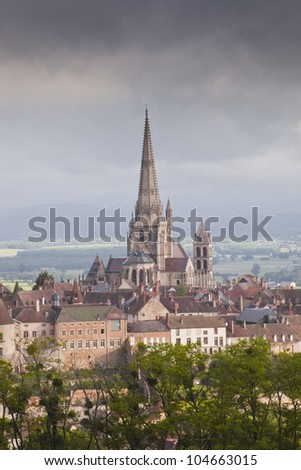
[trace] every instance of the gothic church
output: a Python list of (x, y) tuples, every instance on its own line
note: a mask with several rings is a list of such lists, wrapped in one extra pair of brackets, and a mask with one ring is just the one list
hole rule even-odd
[(203, 287), (212, 288), (216, 285), (212, 269), (212, 248), (210, 234), (206, 231), (203, 222), (199, 225), (197, 233), (193, 242), (193, 260), (188, 256), (179, 242), (172, 239), (172, 208), (169, 199), (164, 212), (160, 198), (153, 152), (148, 114), (146, 110), (138, 197), (129, 226), (126, 258), (110, 258), (106, 270), (107, 281), (111, 288), (117, 289), (128, 282), (137, 286), (143, 285), (147, 288), (159, 282), (161, 286), (176, 286), (180, 284), (184, 284), (189, 287)]

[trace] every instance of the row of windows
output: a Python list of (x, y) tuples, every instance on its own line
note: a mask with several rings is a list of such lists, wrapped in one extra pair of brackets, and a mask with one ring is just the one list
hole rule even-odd
[[(78, 329), (77, 332), (77, 336), (79, 336), (83, 335), (83, 331), (82, 329)], [(69, 330), (69, 334), (70, 336), (74, 336), (75, 334), (75, 330), (71, 329), (73, 330)], [(89, 336), (91, 331), (90, 329), (86, 329), (85, 332), (86, 335)], [(61, 334), (63, 335), (61, 336), (65, 336), (67, 335), (67, 331), (66, 330), (62, 330)], [(93, 329), (93, 335), (97, 335), (98, 334), (98, 330), (97, 329)], [(100, 331), (101, 334), (104, 334), (105, 332), (104, 328), (103, 327)]]
[[(197, 337), (196, 340), (196, 344), (201, 345), (207, 345), (209, 344), (208, 339), (208, 337), (204, 337), (202, 342), (202, 340), (201, 337)], [(214, 337), (214, 346), (223, 346), (224, 344), (224, 338), (222, 337)], [(187, 339), (186, 337), (186, 344), (192, 344), (192, 340), (189, 336)], [(181, 338), (176, 338), (176, 342), (177, 344), (181, 344)]]
[[(96, 339), (92, 340), (88, 340), (84, 341), (82, 340), (78, 340), (77, 342), (72, 340), (67, 343), (66, 340), (63, 344), (62, 349), (65, 350), (69, 349), (72, 350), (78, 349), (79, 350), (86, 348), (84, 349), (92, 349), (90, 348), (96, 349), (100, 347), (102, 349), (106, 347), (106, 340), (102, 339), (99, 341)], [(109, 341), (109, 345), (110, 349), (116, 347), (114, 346), (121, 347), (122, 343), (122, 339), (118, 337), (117, 341), (114, 339), (112, 337)]]
[[(31, 337), (33, 338), (37, 338), (39, 335), (37, 331), (32, 331), (31, 333)], [(23, 337), (25, 338), (29, 338), (29, 331), (24, 331), (23, 333)], [(47, 334), (46, 330), (41, 330), (41, 335), (39, 336), (46, 336)], [(50, 336), (54, 336), (54, 330), (50, 330)]]
[[(204, 330), (202, 331), (199, 329), (195, 329), (204, 336), (207, 336), (208, 334), (208, 330)], [(176, 336), (180, 336), (180, 332), (184, 330), (176, 329)], [(186, 335), (190, 335), (192, 330), (190, 329), (186, 329), (185, 332), (186, 330)], [(214, 334), (217, 335), (218, 333), (218, 328), (214, 328)]]
[[(120, 331), (121, 329), (121, 320), (117, 319), (118, 320), (110, 320), (109, 324), (110, 330), (111, 331)], [(83, 335), (83, 329), (81, 328), (77, 330), (77, 335), (79, 336)], [(70, 337), (75, 335), (75, 330), (70, 328), (69, 333)], [(91, 330), (89, 328), (85, 330), (85, 335), (90, 335)], [(93, 335), (97, 335), (98, 334), (98, 330), (97, 328), (93, 328)], [(104, 334), (105, 332), (105, 328), (101, 328), (99, 333)], [(62, 335), (65, 336), (67, 335), (67, 330), (62, 330)], [(89, 322), (84, 325), (89, 326)], [(66, 327), (66, 323), (61, 326)], [(73, 323), (69, 325), (71, 326), (75, 325)], [(81, 325), (80, 323), (77, 325)], [(97, 326), (97, 323), (93, 323), (96, 324)]]
[[(159, 344), (164, 344), (166, 343), (166, 339), (167, 338), (163, 337), (160, 339), (159, 337), (153, 338), (154, 337), (148, 338), (145, 337), (143, 340), (143, 341), (145, 345), (150, 344), (150, 345)], [(132, 346), (135, 342), (135, 339), (136, 338), (132, 337), (130, 339), (130, 343)]]

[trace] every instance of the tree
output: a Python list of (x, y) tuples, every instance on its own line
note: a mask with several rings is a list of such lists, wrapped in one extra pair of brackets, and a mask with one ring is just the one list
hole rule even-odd
[(187, 286), (185, 284), (181, 283), (177, 286), (175, 294), (177, 296), (186, 296), (187, 294)]
[(301, 353), (290, 354), (287, 352), (281, 352), (275, 359), (275, 365), (272, 376), (274, 389), (272, 409), (277, 421), (278, 439), (278, 449), (298, 449), (300, 444), (301, 430)]
[(16, 281), (14, 286), (13, 293), (14, 294), (20, 291), (21, 290), (22, 290), (20, 286), (18, 281)]
[(259, 273), (261, 269), (260, 265), (257, 263), (255, 263), (252, 268), (251, 273), (255, 276), (257, 276)]
[(204, 410), (206, 399), (206, 388), (202, 381), (206, 373), (206, 366), (207, 356), (200, 351), (198, 345), (157, 345), (147, 350), (141, 345), (135, 359), (136, 369), (144, 384), (150, 398), (154, 399), (158, 406), (162, 411), (165, 417), (161, 421), (157, 431), (159, 436), (161, 432), (161, 440), (163, 444), (168, 436), (174, 437), (177, 441), (178, 448), (191, 448), (200, 449), (209, 448), (209, 438), (206, 425), (206, 414)]
[(269, 408), (271, 392), (271, 384), (272, 356), (269, 342), (260, 338), (252, 338), (248, 340), (244, 340), (230, 346), (224, 351), (219, 353), (214, 357), (209, 370), (209, 386), (212, 400), (210, 404), (213, 430), (215, 430), (215, 439), (213, 445), (217, 446), (221, 445), (225, 448), (250, 449), (269, 448), (269, 439), (271, 424), (269, 419)]
[(41, 271), (43, 272), (40, 272), (35, 281), (35, 283), (32, 289), (34, 290), (38, 290), (39, 288), (43, 286), (45, 281), (53, 281), (54, 279), (54, 277), (46, 271)]

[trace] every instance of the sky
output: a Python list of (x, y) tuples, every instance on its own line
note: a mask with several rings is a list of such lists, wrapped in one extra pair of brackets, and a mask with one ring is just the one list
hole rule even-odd
[(175, 214), (184, 216), (194, 207), (203, 216), (247, 214), (252, 206), (258, 206), (261, 213), (299, 212), (301, 161), (300, 155), (301, 131), (301, 2), (296, 0), (51, 0), (0, 0), (0, 212), (19, 210), (41, 204), (53, 207), (60, 204), (86, 204), (98, 207), (121, 208), (124, 213), (131, 210), (137, 199), (145, 110), (147, 104), (161, 200), (165, 204), (169, 196)]

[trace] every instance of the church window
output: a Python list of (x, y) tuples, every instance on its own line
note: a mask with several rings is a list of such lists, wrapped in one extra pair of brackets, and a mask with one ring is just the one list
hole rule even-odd
[(204, 247), (203, 250), (203, 257), (207, 257), (208, 255), (207, 247)]
[(136, 286), (137, 284), (137, 273), (135, 269), (132, 271), (132, 281)]
[(201, 264), (200, 260), (197, 260), (197, 270), (201, 270)]
[(200, 254), (200, 247), (197, 247), (196, 252), (196, 256), (198, 257), (202, 256)]
[(208, 264), (207, 260), (204, 260), (204, 269), (206, 272), (208, 268)]
[(144, 273), (142, 269), (140, 269), (139, 274), (139, 284), (143, 283), (144, 281)]

